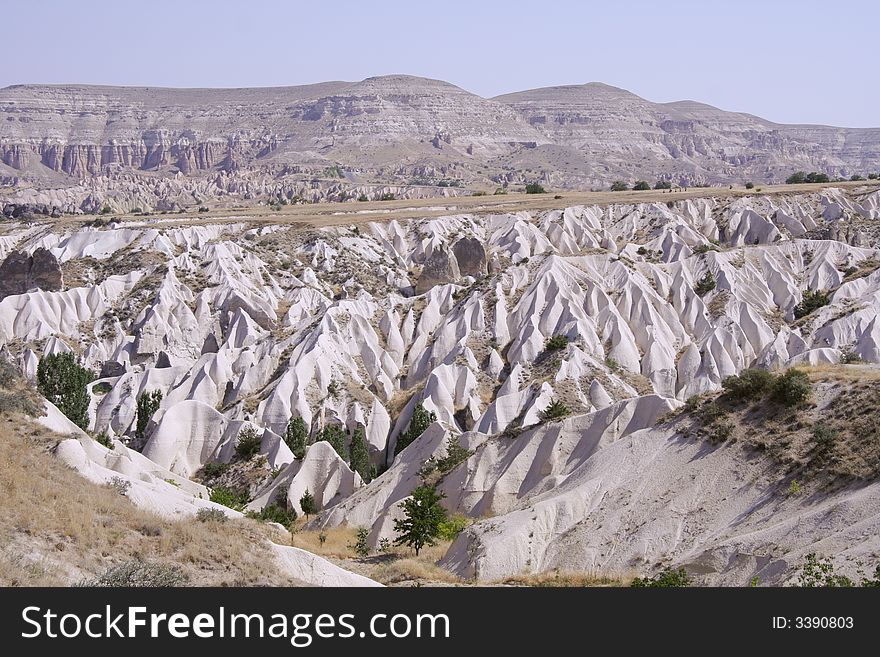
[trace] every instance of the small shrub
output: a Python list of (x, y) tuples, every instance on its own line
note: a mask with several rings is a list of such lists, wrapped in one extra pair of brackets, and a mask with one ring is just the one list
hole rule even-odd
[(773, 389), (773, 396), (776, 401), (790, 407), (799, 405), (807, 399), (811, 392), (811, 388), (808, 375), (803, 371), (796, 369), (791, 369), (776, 378)]
[(109, 393), (112, 389), (112, 385), (107, 382), (101, 382), (92, 387), (92, 394), (99, 394), (103, 395)]
[(722, 381), (722, 386), (729, 396), (739, 400), (748, 401), (766, 398), (772, 391), (776, 377), (769, 371), (756, 368), (751, 368), (742, 371), (739, 375), (728, 376)]
[(198, 212), (201, 213), (205, 213), (209, 212), (209, 208), (205, 206), (201, 206), (198, 208)]
[(840, 362), (842, 364), (855, 364), (864, 362), (862, 358), (851, 348), (845, 348), (841, 351)]
[(249, 460), (255, 456), (259, 451), (261, 443), (261, 438), (257, 431), (254, 427), (248, 425), (242, 428), (238, 435), (238, 441), (235, 448), (236, 455), (243, 460)]
[(816, 291), (806, 290), (803, 294), (801, 303), (797, 304), (794, 308), (794, 318), (799, 319), (808, 315), (821, 307), (829, 304), (829, 296), (827, 292), (820, 290)]
[(694, 289), (697, 295), (701, 297), (704, 296), (716, 288), (716, 281), (712, 272), (708, 270), (705, 275), (698, 281)]
[(646, 587), (659, 587), (663, 588), (670, 587), (688, 587), (693, 582), (683, 567), (676, 570), (670, 568), (666, 568), (659, 574), (652, 578), (636, 578), (632, 581), (631, 586), (639, 588)]
[(109, 568), (100, 575), (92, 579), (83, 580), (76, 585), (80, 587), (177, 587), (185, 585), (188, 579), (185, 573), (177, 566), (146, 562), (138, 560), (132, 560)]
[(103, 446), (111, 450), (115, 449), (114, 448), (114, 444), (106, 432), (102, 432), (94, 436), (94, 440)]
[(543, 194), (547, 193), (544, 187), (537, 183), (530, 183), (525, 186), (525, 194)]
[(357, 198), (358, 203), (359, 202), (368, 202), (369, 198), (364, 194), (360, 194)]
[(754, 188), (754, 183), (753, 183), (749, 181), (745, 183), (745, 188), (750, 190)]
[(228, 516), (222, 510), (214, 508), (202, 508), (197, 511), (196, 518), (198, 522), (213, 522), (224, 523), (228, 521)]
[(570, 409), (559, 400), (554, 400), (541, 412), (540, 416), (543, 421), (550, 421), (563, 418), (570, 414)]
[(131, 482), (118, 476), (114, 476), (106, 483), (107, 487), (122, 496), (126, 496), (131, 487)]
[(249, 501), (247, 494), (242, 491), (238, 491), (222, 486), (214, 487), (210, 492), (210, 501), (217, 503), (237, 511), (242, 511)]
[(721, 443), (726, 441), (733, 435), (734, 426), (732, 423), (727, 422), (717, 425), (709, 436), (710, 443)]
[(370, 556), (370, 549), (368, 543), (369, 529), (365, 527), (360, 527), (356, 529), (354, 550), (357, 555), (363, 558)]
[(438, 471), (442, 474), (446, 474), (452, 470), (458, 465), (463, 462), (474, 453), (462, 447), (457, 438), (450, 435), (447, 439), (446, 451), (446, 455), (436, 462)]
[(839, 435), (838, 431), (821, 422), (814, 425), (812, 432), (812, 439), (815, 455), (820, 461), (827, 459), (833, 451), (837, 442)]
[(290, 525), (297, 519), (297, 513), (293, 508), (289, 509), (275, 502), (267, 505), (259, 512), (249, 512), (247, 516), (257, 520), (277, 523), (289, 529)]
[(321, 530), (318, 536), (319, 543), (322, 547), (324, 545), (327, 539), (327, 535), (325, 531)]
[(620, 371), (621, 367), (618, 361), (611, 357), (606, 357), (604, 362), (606, 366), (611, 371), (616, 373)]
[(796, 479), (792, 479), (787, 490), (788, 496), (796, 496), (800, 494), (802, 489), (800, 483)]
[(564, 335), (554, 335), (545, 341), (545, 350), (549, 352), (564, 349), (569, 345), (569, 338)]
[(610, 189), (613, 192), (627, 191), (629, 188), (628, 184), (623, 181), (618, 180), (613, 182)]
[(382, 538), (379, 542), (377, 547), (377, 551), (382, 554), (386, 554), (391, 551), (392, 546), (390, 540), (387, 538)]
[(104, 215), (108, 215), (112, 213), (112, 209), (108, 206), (103, 206), (105, 207), (102, 207), (99, 213), (99, 214)]
[(380, 196), (379, 200), (382, 201), (392, 201), (396, 199), (396, 198), (395, 194), (391, 193), (384, 193)]
[(835, 573), (833, 563), (829, 557), (820, 558), (814, 553), (808, 553), (805, 562), (802, 564), (797, 586), (809, 588), (830, 587), (852, 587), (856, 585), (849, 577)]
[(470, 519), (465, 516), (456, 514), (449, 517), (440, 523), (438, 537), (444, 540), (454, 540), (462, 531), (468, 527), (470, 523)]
[(651, 188), (648, 182), (642, 180), (638, 180), (633, 186), (633, 191), (643, 191), (650, 190)]
[(207, 462), (202, 468), (202, 474), (205, 479), (213, 479), (221, 476), (228, 470), (230, 466), (228, 463), (214, 462)]

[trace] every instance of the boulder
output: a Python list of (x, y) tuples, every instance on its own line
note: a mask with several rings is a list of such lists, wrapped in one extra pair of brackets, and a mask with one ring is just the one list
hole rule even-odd
[(0, 299), (13, 295), (23, 294), (34, 288), (38, 288), (44, 291), (57, 291), (62, 289), (63, 279), (61, 268), (57, 258), (45, 248), (37, 248), (31, 256), (17, 251), (12, 251), (0, 265)]
[(485, 249), (482, 244), (478, 239), (471, 237), (465, 237), (460, 239), (453, 245), (452, 249), (458, 264), (461, 276), (472, 276), (478, 279), (487, 275), (488, 271), (487, 256)]
[(416, 295), (424, 294), (437, 285), (454, 282), (461, 278), (461, 274), (455, 254), (450, 251), (445, 247), (439, 247), (433, 251), (426, 261), (415, 287)]

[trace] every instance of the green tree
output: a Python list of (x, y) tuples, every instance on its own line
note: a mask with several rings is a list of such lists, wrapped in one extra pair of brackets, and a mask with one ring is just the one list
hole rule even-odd
[(803, 292), (802, 301), (794, 307), (793, 312), (795, 318), (799, 319), (810, 314), (819, 308), (827, 305), (830, 301), (828, 293), (823, 290), (812, 291), (808, 289)]
[(161, 391), (157, 389), (151, 392), (145, 392), (138, 396), (136, 402), (136, 428), (135, 437), (138, 445), (143, 445), (146, 437), (146, 429), (154, 413), (158, 410), (163, 396)]
[(613, 182), (610, 188), (612, 192), (627, 191), (629, 188), (628, 184), (623, 181), (618, 181)]
[(802, 184), (806, 182), (806, 173), (802, 171), (798, 171), (789, 176), (786, 180), (786, 184)]
[(415, 408), (406, 431), (399, 435), (397, 441), (395, 448), (395, 455), (398, 454), (421, 435), (437, 419), (435, 413), (427, 411), (422, 404), (418, 404)]
[(346, 436), (344, 429), (340, 426), (331, 424), (323, 428), (318, 435), (318, 441), (325, 441), (329, 443), (343, 460), (347, 461), (345, 442)]
[(651, 188), (647, 181), (639, 180), (634, 184), (633, 189), (635, 191), (641, 191), (650, 190)]
[(525, 192), (528, 194), (542, 194), (547, 193), (544, 187), (537, 183), (530, 183), (525, 186)]
[(403, 502), (404, 517), (394, 521), (394, 529), (398, 535), (395, 541), (395, 545), (404, 545), (414, 548), (417, 557), (425, 545), (432, 546), (436, 544), (436, 539), (440, 536), (441, 525), (447, 518), (446, 510), (439, 503), (446, 495), (437, 492), (429, 485), (421, 485), (414, 490), (411, 496)]
[(555, 335), (545, 341), (545, 350), (549, 352), (550, 351), (560, 350), (566, 348), (569, 342), (569, 338), (565, 335), (559, 334), (561, 335)]
[(655, 183), (654, 188), (655, 190), (670, 189), (673, 187), (671, 181), (665, 180), (659, 180)]
[(457, 438), (450, 435), (447, 439), (446, 451), (446, 455), (436, 461), (436, 468), (443, 474), (448, 473), (459, 464), (471, 456), (474, 453), (461, 446)]
[(357, 555), (363, 558), (370, 556), (370, 549), (368, 543), (369, 529), (365, 527), (359, 527), (356, 531), (356, 541), (354, 546), (354, 550)]
[(248, 460), (254, 457), (259, 451), (261, 444), (261, 438), (257, 431), (254, 427), (248, 425), (241, 429), (238, 435), (238, 441), (235, 448), (236, 454), (244, 460)]
[(560, 419), (570, 414), (570, 409), (565, 404), (558, 400), (553, 400), (540, 414), (542, 420), (551, 421), (556, 419)]
[(295, 458), (299, 460), (303, 459), (306, 451), (308, 435), (308, 429), (302, 417), (296, 416), (289, 419), (284, 438), (285, 442), (291, 450)]
[(314, 497), (307, 488), (299, 500), (300, 507), (307, 520), (309, 516), (314, 514), (318, 511)]
[(350, 446), (350, 459), (349, 463), (352, 470), (356, 472), (360, 475), (364, 482), (370, 482), (370, 474), (369, 453), (367, 444), (362, 427), (357, 426), (352, 434)]
[(80, 365), (74, 354), (67, 352), (58, 354), (51, 354), (40, 359), (37, 372), (38, 389), (43, 396), (57, 407), (74, 424), (84, 430), (88, 428), (88, 410), (90, 398), (87, 389), (88, 384), (96, 378), (96, 373)]
[(807, 399), (811, 392), (811, 387), (808, 375), (803, 371), (796, 369), (789, 369), (777, 378), (774, 384), (773, 395), (778, 402), (788, 406), (796, 406), (802, 403)]

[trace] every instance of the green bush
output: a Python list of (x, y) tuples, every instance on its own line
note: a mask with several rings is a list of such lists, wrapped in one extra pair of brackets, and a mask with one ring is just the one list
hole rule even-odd
[(469, 526), (471, 522), (469, 518), (463, 515), (455, 514), (442, 521), (439, 526), (439, 530), (438, 537), (443, 540), (453, 540), (465, 529)]
[(258, 454), (261, 444), (261, 438), (256, 429), (249, 425), (244, 427), (240, 430), (235, 448), (236, 455), (243, 460), (249, 460)]
[(631, 587), (688, 587), (693, 582), (683, 567), (676, 570), (670, 568), (666, 568), (659, 574), (652, 578), (636, 578), (631, 582)]
[(525, 186), (525, 192), (528, 194), (543, 194), (547, 193), (544, 187), (537, 183), (530, 183)]
[(643, 191), (650, 190), (651, 188), (648, 182), (641, 180), (635, 182), (632, 189), (635, 191)]
[(458, 465), (463, 462), (474, 453), (462, 447), (457, 438), (450, 435), (447, 439), (446, 450), (446, 455), (436, 461), (437, 470), (442, 474), (446, 474), (452, 470)]
[(197, 511), (196, 518), (198, 522), (213, 522), (224, 523), (228, 521), (228, 516), (222, 510), (214, 508), (202, 508)]
[(850, 181), (863, 181), (866, 179), (860, 175), (856, 174), (853, 174), (850, 179)]
[(224, 474), (228, 470), (230, 466), (228, 463), (214, 462), (207, 462), (202, 468), (202, 473), (204, 478), (211, 479), (216, 478)]
[(796, 369), (790, 369), (783, 374), (778, 376), (774, 382), (773, 395), (775, 400), (787, 406), (796, 406), (804, 402), (809, 396), (811, 392), (811, 387), (808, 375), (803, 371)]
[(131, 482), (119, 476), (113, 476), (106, 484), (106, 486), (118, 494), (126, 497), (131, 487)]
[(114, 444), (106, 432), (101, 432), (93, 437), (96, 442), (107, 448), (111, 450), (114, 449)]
[(623, 181), (618, 180), (613, 182), (610, 189), (613, 192), (627, 191), (629, 188), (628, 184)]
[(799, 319), (808, 315), (821, 307), (829, 304), (829, 297), (828, 293), (822, 290), (813, 291), (809, 290), (805, 290), (802, 297), (802, 301), (794, 307), (794, 318)]
[(360, 194), (357, 198), (358, 203), (359, 202), (368, 202), (369, 198), (364, 194)]
[(746, 182), (745, 184), (745, 188), (750, 190), (754, 188), (754, 183), (750, 182)]
[(654, 188), (655, 190), (670, 189), (673, 187), (671, 181), (665, 180), (659, 180), (655, 183)]
[(382, 193), (379, 199), (381, 201), (392, 201), (396, 199), (396, 198), (395, 194), (389, 192), (389, 193)]
[(436, 421), (436, 413), (427, 411), (422, 404), (418, 404), (414, 409), (410, 422), (406, 430), (398, 436), (395, 448), (395, 455), (398, 454), (421, 435), (432, 423)]
[(105, 207), (102, 207), (99, 214), (103, 215), (107, 215), (112, 213), (112, 209), (108, 206), (103, 206)]
[(809, 588), (828, 587), (834, 588), (858, 586), (872, 588), (880, 587), (880, 565), (875, 566), (872, 577), (863, 576), (860, 565), (859, 570), (861, 580), (857, 583), (848, 576), (836, 573), (832, 560), (828, 557), (819, 557), (814, 553), (809, 553), (801, 567), (801, 571), (796, 586)]
[(831, 455), (835, 447), (839, 434), (835, 429), (822, 422), (820, 422), (813, 426), (812, 434), (812, 438), (816, 457), (821, 460), (824, 460)]
[(238, 511), (242, 511), (249, 501), (250, 501), (246, 492), (234, 490), (223, 486), (219, 486), (211, 489), (209, 500)]
[(545, 345), (545, 350), (549, 352), (564, 349), (569, 345), (569, 338), (565, 335), (559, 335), (555, 335), (546, 340)]
[(287, 529), (297, 518), (297, 513), (293, 508), (289, 509), (275, 502), (267, 505), (259, 512), (249, 512), (247, 516), (256, 520), (279, 523)]
[(698, 281), (694, 289), (697, 295), (701, 297), (704, 296), (716, 288), (716, 281), (712, 272), (708, 270), (705, 275)]
[(570, 414), (570, 409), (565, 404), (558, 400), (554, 400), (541, 412), (540, 416), (543, 421), (550, 421), (563, 418)]
[(812, 172), (808, 174), (802, 171), (797, 171), (786, 179), (786, 184), (820, 183), (827, 183), (831, 181), (827, 174), (816, 172)]
[(80, 581), (76, 586), (83, 587), (177, 587), (187, 584), (188, 578), (179, 566), (146, 562), (138, 560), (131, 560), (115, 566), (110, 567), (97, 577)]
[(97, 376), (94, 372), (80, 365), (75, 356), (69, 352), (45, 356), (39, 360), (37, 374), (38, 389), (43, 396), (57, 407), (69, 419), (77, 426), (85, 430), (88, 425), (88, 410), (90, 399), (87, 387)]
[(756, 400), (768, 397), (772, 391), (776, 377), (770, 371), (754, 368), (742, 370), (739, 375), (727, 376), (722, 383), (722, 388), (736, 401)]

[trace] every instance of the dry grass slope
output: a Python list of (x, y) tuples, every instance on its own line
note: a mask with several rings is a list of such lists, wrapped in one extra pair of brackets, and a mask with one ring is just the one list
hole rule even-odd
[(5, 504), (0, 518), (0, 582), (1, 586), (66, 586), (100, 574), (109, 567), (134, 559), (179, 566), (193, 586), (223, 586), (292, 585), (297, 583), (276, 570), (268, 548), (266, 528), (253, 521), (199, 522), (194, 519), (169, 521), (137, 508), (115, 491), (91, 483), (55, 459), (50, 452), (60, 437), (18, 414), (3, 414), (0, 418), (0, 490)]

